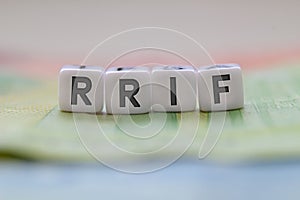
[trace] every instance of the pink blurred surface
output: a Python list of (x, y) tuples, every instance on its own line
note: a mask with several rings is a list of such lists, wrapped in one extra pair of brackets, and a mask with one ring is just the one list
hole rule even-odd
[[(138, 27), (162, 27), (179, 31), (190, 36), (203, 45), (217, 63), (239, 63), (245, 69), (258, 69), (264, 67), (271, 67), (275, 63), (297, 60), (300, 56), (300, 29), (298, 25), (300, 2), (291, 0), (283, 2), (268, 1), (257, 1), (189, 1), (185, 2), (173, 1), (153, 1), (149, 2), (135, 1), (124, 2), (118, 1), (73, 2), (69, 1), (46, 2), (34, 1), (18, 2), (14, 1), (2, 2), (0, 9), (1, 16), (0, 21), (1, 26), (0, 45), (0, 66), (2, 71), (7, 70), (31, 76), (55, 78), (62, 64), (80, 64), (91, 49), (100, 42), (113, 35), (122, 31)], [(130, 54), (112, 63), (116, 65), (135, 65), (149, 63), (174, 64), (185, 64), (181, 60), (167, 53), (162, 54), (149, 51)], [(90, 60), (91, 64), (101, 64), (101, 56), (111, 56), (121, 44), (113, 43), (107, 51)], [(197, 58), (197, 53), (191, 48), (190, 55)], [(121, 45), (125, 45), (136, 42), (130, 40)], [(154, 37), (147, 34), (145, 37)]]

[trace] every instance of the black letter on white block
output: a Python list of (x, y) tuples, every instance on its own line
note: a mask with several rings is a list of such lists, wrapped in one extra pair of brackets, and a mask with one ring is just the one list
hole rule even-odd
[[(71, 101), (71, 105), (77, 105), (77, 96), (79, 95), (82, 99), (86, 105), (92, 105), (86, 94), (91, 90), (92, 84), (91, 80), (89, 78), (85, 77), (80, 77), (72, 76), (72, 86)], [(84, 83), (85, 84), (85, 88), (78, 88), (78, 84), (80, 83)]]
[[(132, 103), (134, 107), (140, 107), (140, 105), (136, 99), (134, 97), (139, 91), (139, 83), (134, 79), (120, 79), (119, 82), (119, 93), (120, 103), (120, 107), (125, 107), (125, 97), (129, 98), (130, 102)], [(126, 91), (125, 88), (126, 85), (132, 85), (133, 87), (133, 89), (129, 91)]]
[(226, 81), (230, 80), (230, 74), (225, 74), (227, 75), (220, 75), (212, 76), (213, 87), (214, 93), (214, 103), (216, 104), (220, 104), (220, 93), (230, 92), (229, 91), (229, 87), (227, 86), (223, 87), (219, 87), (219, 81)]
[(176, 77), (170, 77), (170, 92), (171, 106), (176, 105), (177, 105), (176, 89)]

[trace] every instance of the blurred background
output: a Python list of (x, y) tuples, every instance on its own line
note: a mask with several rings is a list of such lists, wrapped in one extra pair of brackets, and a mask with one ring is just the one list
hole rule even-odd
[(299, 2), (290, 0), (283, 3), (279, 1), (236, 1), (232, 0), (227, 2), (217, 1), (189, 1), (185, 2), (177, 1), (111, 1), (107, 2), (101, 1), (74, 2), (70, 1), (49, 2), (31, 1), (24, 2), (6, 1), (1, 1), (1, 18), (0, 59), (2, 67), (6, 65), (31, 73), (42, 75), (48, 73), (55, 76), (60, 66), (66, 63), (80, 63), (90, 50), (97, 44), (112, 35), (128, 29), (140, 27), (160, 27), (174, 29), (189, 35), (202, 44), (217, 62), (237, 62), (250, 69), (282, 59), (296, 59), (299, 54), (299, 45), (300, 41), (298, 37), (300, 30), (298, 23)]
[[(299, 152), (300, 142), (299, 132), (299, 83), (298, 79), (300, 58), (300, 28), (299, 24), (300, 2), (295, 0), (279, 1), (270, 0), (259, 1), (116, 1), (1, 1), (0, 12), (0, 108), (1, 114), (0, 141), (0, 199), (80, 199), (84, 198), (95, 199), (101, 198), (112, 199), (233, 199), (299, 199), (300, 173)], [(287, 84), (283, 89), (289, 92), (273, 95), (282, 101), (290, 97), (285, 103), (291, 110), (283, 112), (275, 101), (271, 116), (266, 114), (262, 108), (258, 113), (265, 119), (276, 115), (277, 119), (260, 126), (267, 133), (260, 136), (258, 131), (254, 132), (256, 144), (262, 149), (252, 146), (247, 142), (248, 134), (236, 150), (230, 139), (220, 140), (220, 147), (210, 159), (198, 160), (196, 155), (190, 159), (184, 156), (172, 165), (157, 172), (138, 175), (127, 174), (115, 171), (95, 161), (87, 155), (83, 147), (74, 147), (75, 151), (61, 156), (55, 150), (69, 145), (67, 136), (60, 141), (60, 133), (68, 132), (79, 144), (76, 132), (68, 130), (72, 126), (72, 121), (58, 123), (56, 116), (64, 120), (69, 116), (55, 113), (57, 106), (57, 80), (60, 67), (65, 64), (81, 64), (91, 50), (100, 42), (117, 33), (139, 27), (161, 27), (176, 30), (189, 35), (204, 46), (216, 63), (239, 63), (244, 71), (246, 78), (246, 88), (258, 89), (260, 85), (253, 83), (256, 77), (261, 80), (268, 76), (269, 87), (273, 82)], [(144, 40), (137, 37), (135, 41), (114, 42), (90, 59), (87, 64), (102, 64), (102, 59), (113, 58), (118, 48)], [(141, 59), (137, 62), (133, 58), (117, 64), (142, 64), (150, 61), (168, 64), (174, 62), (171, 57), (165, 60), (163, 55), (154, 54), (149, 51), (145, 60)], [(246, 99), (249, 106), (243, 116), (255, 118), (250, 111), (253, 92), (250, 91)], [(186, 56), (199, 61), (199, 55), (191, 47)], [(274, 143), (270, 142), (271, 134), (275, 129), (279, 136)], [(48, 135), (41, 133), (41, 125), (51, 129)], [(280, 117), (287, 121), (280, 129), (275, 125), (280, 122)], [(53, 117), (49, 122), (35, 123), (46, 117)], [(229, 147), (233, 147), (224, 158), (222, 153)], [(294, 70), (280, 78), (292, 65)], [(206, 56), (202, 64), (210, 64)], [(54, 122), (57, 127), (66, 126), (60, 130), (53, 126)], [(293, 127), (293, 130), (282, 128), (286, 126)], [(287, 142), (280, 147), (279, 141)], [(33, 131), (29, 126), (38, 126)], [(279, 70), (272, 76), (273, 70)], [(51, 140), (54, 134), (57, 140)], [(228, 162), (236, 159), (240, 162)], [(247, 151), (242, 149), (247, 144)], [(171, 41), (167, 44), (177, 45)], [(240, 135), (243, 129), (239, 127)]]

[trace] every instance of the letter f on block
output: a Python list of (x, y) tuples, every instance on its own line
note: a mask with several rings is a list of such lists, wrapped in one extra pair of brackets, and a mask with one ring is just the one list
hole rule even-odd
[(226, 81), (230, 80), (230, 75), (228, 74), (224, 75), (220, 75), (212, 76), (213, 87), (214, 93), (214, 103), (216, 104), (220, 104), (220, 93), (224, 93), (229, 92), (229, 87), (227, 86), (223, 87), (219, 87), (219, 82), (222, 81)]

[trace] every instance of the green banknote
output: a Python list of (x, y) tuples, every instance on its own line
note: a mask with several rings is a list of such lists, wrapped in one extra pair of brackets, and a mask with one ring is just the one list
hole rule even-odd
[(154, 113), (139, 115), (97, 115), (61, 112), (57, 106), (57, 81), (50, 81), (32, 80), (6, 73), (0, 74), (0, 159), (11, 157), (22, 159), (46, 161), (68, 161), (81, 162), (94, 160), (93, 156), (97, 155), (114, 160), (121, 160), (126, 158), (111, 146), (128, 153), (139, 154), (147, 154), (151, 151), (153, 159), (161, 159), (177, 154), (191, 159), (204, 158), (218, 162), (245, 162), (296, 159), (300, 158), (300, 76), (299, 63), (288, 63), (261, 70), (244, 72), (245, 107), (243, 109), (224, 112), (209, 113), (201, 112), (173, 113)]

